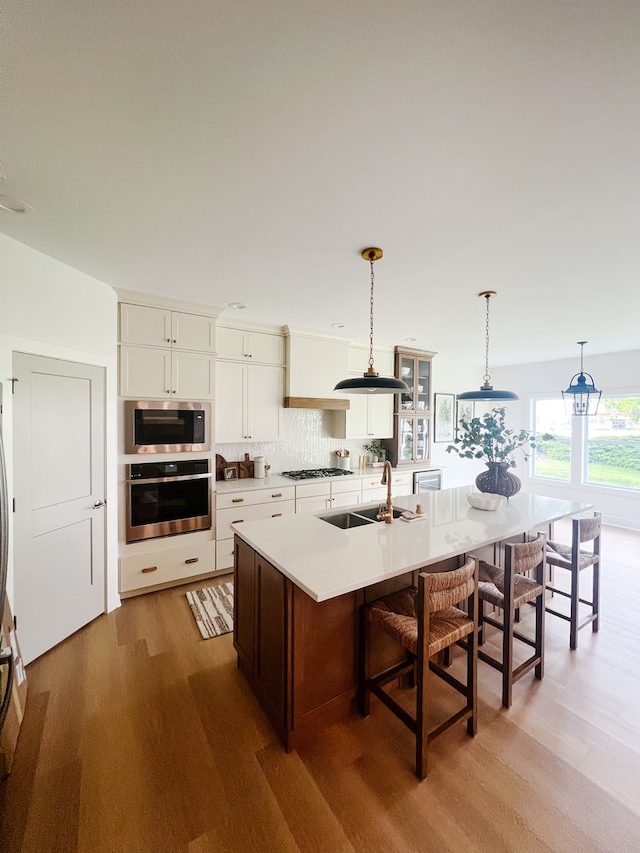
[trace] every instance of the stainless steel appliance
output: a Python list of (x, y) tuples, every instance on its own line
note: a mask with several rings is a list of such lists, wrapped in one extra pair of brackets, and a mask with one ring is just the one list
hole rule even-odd
[(209, 459), (182, 461), (139, 463), (129, 464), (129, 478), (127, 482), (127, 518), (126, 541), (130, 542), (212, 528), (211, 495), (211, 465)]
[(314, 479), (319, 478), (353, 474), (353, 472), (348, 470), (337, 468), (317, 468), (313, 469), (305, 469), (282, 472), (282, 475), (290, 478), (296, 480)]
[(416, 494), (423, 492), (434, 490), (440, 490), (442, 487), (442, 471), (438, 469), (428, 469), (430, 470), (415, 471), (413, 478), (413, 493)]
[(174, 453), (188, 451), (203, 452), (211, 449), (210, 428), (210, 404), (205, 402), (163, 401), (125, 401), (125, 453)]

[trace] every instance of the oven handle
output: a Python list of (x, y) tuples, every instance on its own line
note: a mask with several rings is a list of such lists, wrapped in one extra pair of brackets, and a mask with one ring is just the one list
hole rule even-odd
[(189, 475), (184, 475), (172, 477), (156, 478), (145, 478), (129, 479), (124, 482), (129, 485), (142, 484), (148, 484), (170, 482), (177, 482), (209, 478), (213, 477), (211, 471), (210, 473)]

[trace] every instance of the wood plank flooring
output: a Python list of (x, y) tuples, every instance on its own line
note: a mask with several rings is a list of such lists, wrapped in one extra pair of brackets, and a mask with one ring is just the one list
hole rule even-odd
[(500, 707), (500, 674), (480, 662), (478, 737), (470, 739), (462, 723), (436, 741), (430, 753), (428, 778), (420, 783), (412, 773), (413, 743), (409, 731), (373, 698), (370, 718), (355, 717), (324, 732), (315, 742), (287, 756), (236, 666), (231, 635), (202, 641), (184, 595), (186, 586), (125, 600), (120, 609), (98, 619), (28, 667), (29, 697), (12, 774), (0, 787), (2, 853), (309, 853), (502, 853), (537, 851), (631, 853), (640, 850), (640, 533), (607, 527), (603, 530), (602, 609), (600, 632), (580, 631), (578, 651), (569, 652), (567, 622), (547, 616), (545, 677), (540, 683), (529, 674), (515, 685), (512, 709)]

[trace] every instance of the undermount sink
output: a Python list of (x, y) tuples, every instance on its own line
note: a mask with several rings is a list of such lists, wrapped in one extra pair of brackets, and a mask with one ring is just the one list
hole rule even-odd
[(373, 519), (366, 518), (353, 513), (339, 513), (327, 516), (320, 516), (321, 519), (342, 529), (348, 529), (370, 524), (373, 523)]
[[(381, 521), (377, 517), (381, 506), (374, 506), (366, 509), (323, 516), (319, 516), (319, 518), (342, 529), (349, 529)], [(402, 514), (403, 510), (393, 507), (393, 517), (397, 518)]]
[[(375, 521), (379, 520), (377, 517), (380, 510), (380, 506), (377, 506), (355, 511), (356, 514)], [(394, 519), (400, 517), (400, 516), (404, 510), (400, 509), (394, 506), (392, 509)]]

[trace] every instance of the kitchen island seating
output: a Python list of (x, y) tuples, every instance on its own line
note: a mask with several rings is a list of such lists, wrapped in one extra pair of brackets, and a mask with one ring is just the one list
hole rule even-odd
[[(416, 736), (415, 772), (421, 780), (427, 776), (427, 749), (432, 740), (458, 721), (467, 720), (468, 735), (475, 735), (477, 728), (477, 693), (478, 559), (470, 556), (461, 568), (445, 572), (418, 574), (418, 586), (398, 591), (375, 601), (362, 608), (359, 695), (360, 713), (367, 717), (370, 710), (370, 693), (374, 693)], [(465, 697), (465, 706), (430, 731), (428, 714), (430, 702), (428, 670), (436, 674)], [(374, 675), (368, 675), (368, 647), (372, 628), (380, 630), (402, 645), (406, 653), (404, 660)], [(466, 637), (466, 682), (460, 681), (430, 658)], [(416, 691), (416, 713), (412, 716), (385, 691), (384, 686), (408, 673), (415, 675)], [(465, 611), (457, 606), (466, 601)]]
[[(576, 650), (578, 642), (578, 630), (591, 623), (593, 632), (598, 632), (599, 623), (600, 544), (601, 516), (600, 512), (595, 512), (591, 518), (573, 518), (572, 523), (572, 545), (568, 546), (554, 541), (548, 541), (546, 558), (549, 567), (567, 569), (571, 574), (569, 592), (555, 586), (552, 576), (546, 587), (549, 592), (570, 598), (570, 614), (566, 614), (547, 606), (547, 612), (570, 622), (570, 649)], [(592, 565), (592, 586), (590, 599), (580, 598), (580, 572)], [(580, 603), (588, 605), (589, 613), (580, 619), (579, 608)], [(591, 543), (589, 548), (582, 547), (587, 543)]]
[[(540, 532), (535, 540), (527, 542), (505, 544), (505, 568), (503, 569), (480, 559), (478, 588), (479, 606), (478, 657), (502, 673), (502, 705), (508, 709), (512, 703), (512, 690), (514, 682), (535, 667), (535, 678), (542, 679), (544, 670), (545, 556), (546, 536)], [(515, 630), (516, 612), (527, 602), (535, 603), (535, 634), (533, 638)], [(499, 659), (481, 649), (485, 639), (484, 623), (497, 628), (502, 632), (502, 653)], [(525, 661), (515, 667), (513, 650), (514, 638), (535, 650)], [(484, 607), (485, 603), (500, 609), (503, 614), (501, 622), (485, 614)], [(524, 575), (531, 571), (535, 572), (533, 578)]]

